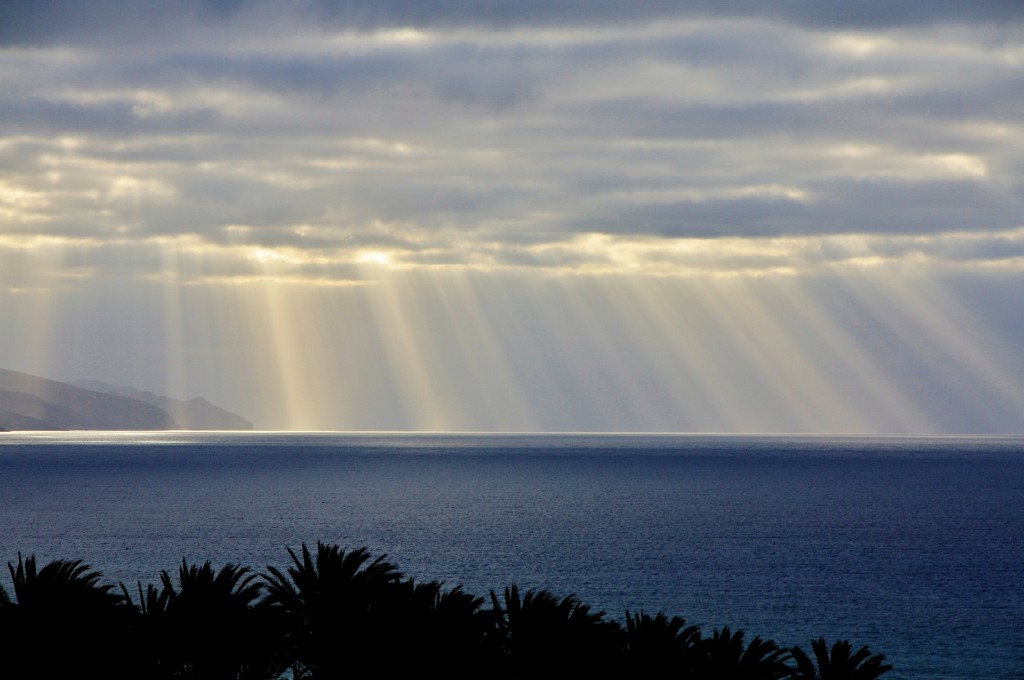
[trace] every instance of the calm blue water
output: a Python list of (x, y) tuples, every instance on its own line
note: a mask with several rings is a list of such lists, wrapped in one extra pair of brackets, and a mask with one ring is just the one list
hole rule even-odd
[(407, 574), (422, 580), (440, 578), (481, 595), (512, 583), (571, 594), (621, 620), (624, 609), (666, 610), (706, 629), (727, 625), (804, 648), (813, 636), (843, 637), (888, 655), (896, 678), (1024, 678), (1024, 439), (871, 439), (668, 436), (533, 436), (210, 434), (0, 434), (0, 562), (15, 559), (19, 550), (46, 559), (83, 558), (115, 581), (154, 581), (162, 569), (174, 570), (182, 559), (284, 566), (287, 546), (319, 540), (386, 553)]

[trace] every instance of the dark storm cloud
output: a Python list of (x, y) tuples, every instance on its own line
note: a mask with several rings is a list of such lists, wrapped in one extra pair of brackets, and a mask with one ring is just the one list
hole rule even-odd
[(473, 44), (457, 44), (433, 50), (426, 60), (421, 52), (358, 54), (331, 57), (300, 55), (295, 56), (192, 54), (133, 63), (125, 66), (122, 72), (125, 81), (139, 85), (156, 82), (173, 84), (200, 81), (227, 82), (302, 98), (327, 98), (372, 92), (382, 87), (424, 85), (440, 98), (469, 105), (481, 103), (491, 108), (504, 108), (530, 98), (533, 84), (543, 79), (543, 70), (550, 62), (535, 60), (532, 65), (525, 63), (520, 50), (483, 49)]
[(580, 231), (591, 232), (658, 235), (669, 237), (694, 237), (701, 238), (737, 234), (736, 225), (742, 225), (742, 236), (770, 236), (798, 230), (807, 220), (808, 209), (797, 201), (775, 198), (742, 198), (641, 205), (619, 209), (615, 214), (580, 220), (576, 225)]
[(494, 29), (548, 26), (594, 26), (680, 17), (756, 17), (810, 27), (876, 29), (946, 22), (1018, 22), (1024, 20), (1024, 8), (1018, 0), (903, 2), (880, 0), (853, 3), (837, 1), (800, 0), (766, 3), (753, 0), (725, 3), (712, 0), (630, 2), (623, 0), (594, 0), (584, 3), (539, 0), (445, 1), (424, 2), (420, 0), (311, 0), (283, 3), (247, 0), (153, 0), (127, 3), (116, 0), (8, 0), (0, 5), (0, 44), (99, 43), (108, 40), (147, 40), (153, 32), (177, 31), (197, 22), (215, 26), (254, 14), (272, 15), (285, 10), (308, 21), (361, 30), (400, 26), (428, 28), (479, 27)]
[(124, 81), (139, 85), (149, 83), (186, 84), (192, 82), (231, 82), (234, 86), (245, 85), (282, 93), (330, 96), (341, 93), (373, 89), (382, 83), (406, 80), (415, 74), (416, 59), (408, 55), (393, 54), (349, 55), (344, 58), (316, 56), (233, 55), (208, 52), (204, 53), (192, 53), (147, 59), (124, 65), (120, 70)]
[(133, 105), (128, 102), (108, 102), (84, 104), (72, 102), (52, 101), (40, 98), (30, 98), (22, 101), (0, 100), (0, 135), (39, 134), (45, 135), (65, 133), (71, 131), (82, 134), (124, 138), (136, 135), (154, 135), (218, 129), (219, 113), (211, 110), (187, 111), (151, 118), (140, 118), (133, 110)]
[[(988, 123), (1003, 122), (1013, 124), (1019, 123), (1018, 107), (1024, 98), (1019, 69), (1015, 73), (1007, 72), (1001, 77), (990, 77), (984, 82), (967, 82), (955, 92), (891, 93), (868, 95), (840, 101), (787, 101), (775, 100), (746, 102), (696, 103), (614, 99), (587, 103), (566, 111), (559, 130), (560, 134), (670, 140), (684, 135), (688, 139), (733, 139), (785, 134), (797, 140), (818, 141), (842, 136), (849, 140), (891, 141), (913, 146), (918, 139), (932, 149), (936, 138), (928, 139), (929, 131), (946, 122), (980, 119)], [(941, 139), (948, 140), (950, 130), (940, 130)]]
[(371, 27), (385, 25), (446, 26), (477, 25), (500, 27), (519, 24), (540, 25), (573, 25), (656, 19), (683, 14), (714, 16), (759, 16), (813, 26), (850, 26), (874, 28), (941, 21), (999, 21), (1011, 17), (1022, 18), (1024, 11), (1020, 4), (1011, 0), (981, 0), (975, 3), (966, 3), (949, 0), (925, 3), (872, 0), (856, 3), (815, 0), (792, 0), (770, 3), (748, 0), (724, 3), (713, 0), (691, 0), (684, 2), (668, 0), (634, 3), (617, 0), (600, 0), (583, 3), (510, 0), (430, 2), (403, 0), (340, 2), (322, 1), (311, 3), (324, 17)]
[(720, 236), (764, 237), (854, 233), (863, 234), (925, 234), (975, 228), (979, 212), (986, 216), (986, 229), (1007, 230), (1020, 226), (1019, 200), (984, 188), (973, 182), (947, 181), (924, 182), (845, 182), (837, 186), (822, 186), (815, 201), (807, 202), (782, 197), (756, 196), (622, 206), (609, 212), (578, 220), (574, 227), (581, 232), (593, 232), (706, 238)]

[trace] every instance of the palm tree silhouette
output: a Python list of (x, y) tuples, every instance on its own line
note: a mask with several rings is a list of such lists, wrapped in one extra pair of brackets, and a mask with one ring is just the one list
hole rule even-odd
[(685, 678), (693, 676), (702, 652), (700, 632), (697, 626), (686, 626), (685, 620), (677, 616), (670, 618), (661, 611), (653, 617), (641, 611), (633, 614), (626, 612), (625, 625), (619, 629), (620, 644), (623, 668), (631, 673), (659, 673), (669, 668), (675, 676)]
[(172, 676), (200, 680), (275, 678), (283, 671), (284, 659), (280, 644), (276, 644), (275, 637), (281, 627), (273, 625), (273, 614), (258, 601), (264, 586), (249, 568), (227, 563), (220, 571), (213, 569), (209, 560), (200, 566), (189, 565), (184, 559), (179, 570), (177, 588), (166, 570), (161, 573), (161, 592), (147, 591), (146, 610), (149, 617), (159, 622), (153, 627), (164, 634), (163, 647), (165, 654), (158, 665)]
[(602, 676), (614, 665), (616, 653), (615, 629), (611, 623), (605, 620), (603, 611), (594, 612), (573, 595), (560, 598), (545, 590), (529, 590), (521, 598), (516, 585), (505, 589), (501, 603), (493, 590), (490, 595), (497, 622), (496, 630), (503, 644), (506, 676), (516, 678), (528, 678)]
[[(667, 672), (677, 677), (705, 680), (875, 680), (893, 668), (882, 655), (839, 639), (830, 648), (822, 637), (811, 642), (813, 658), (798, 648), (782, 649), (773, 641), (755, 637), (747, 643), (743, 631), (726, 627), (707, 638), (679, 617), (627, 612), (622, 626), (572, 596), (559, 597), (546, 590), (519, 591), (514, 584), (499, 594), (490, 590), (491, 609), (483, 609), (484, 599), (438, 581), (420, 583), (405, 578), (383, 555), (372, 559), (366, 547), (350, 551), (317, 542), (315, 554), (303, 543), (299, 554), (290, 549), (291, 565), (284, 571), (271, 567), (261, 575), (232, 563), (216, 571), (208, 561), (199, 566), (182, 560), (175, 579), (164, 570), (157, 584), (137, 585), (137, 605), (126, 587), (101, 584), (101, 574), (80, 560), (55, 560), (38, 569), (34, 555), (8, 564), (12, 587), (9, 593), (0, 583), (0, 638), (4, 645), (2, 677), (103, 677), (109, 680), (282, 680), (331, 680), (348, 675), (369, 673), (391, 677), (422, 675), (459, 679), (485, 676), (505, 680), (586, 677), (591, 680)], [(38, 655), (40, 645), (60, 653)]]
[(366, 547), (347, 552), (336, 546), (318, 542), (315, 558), (304, 543), (301, 548), (301, 557), (289, 548), (292, 564), (284, 573), (271, 566), (263, 576), (266, 585), (268, 606), (284, 615), (292, 674), (295, 679), (341, 677), (343, 672), (380, 665), (387, 642), (375, 636), (375, 611), (400, 581), (402, 575), (383, 555), (372, 560)]
[(139, 600), (137, 605), (123, 582), (120, 586), (124, 600), (131, 606), (132, 618), (127, 647), (139, 676), (156, 679), (172, 677), (173, 671), (166, 657), (166, 643), (168, 636), (167, 608), (170, 594), (167, 590), (148, 583), (144, 591), (140, 581), (137, 585)]
[[(0, 636), (5, 646), (5, 677), (67, 677), (99, 673), (108, 678), (129, 677), (130, 664), (125, 657), (109, 655), (109, 640), (125, 639), (129, 629), (130, 609), (121, 595), (110, 585), (100, 583), (101, 574), (79, 560), (55, 560), (37, 569), (35, 555), (24, 559), (19, 552), (17, 566), (9, 562), (13, 596), (0, 585)], [(33, 652), (41, 644), (60, 653), (41, 655)]]
[[(401, 666), (405, 666), (408, 675), (436, 675), (449, 678), (478, 678), (481, 668), (487, 667), (494, 657), (493, 637), (494, 623), (493, 612), (482, 610), (483, 599), (467, 593), (460, 586), (444, 591), (442, 581), (418, 583), (410, 579), (395, 584), (370, 612), (370, 624), (378, 643), (386, 641), (380, 653), (388, 654), (390, 670), (398, 675)], [(402, 652), (396, 659), (395, 650)]]
[(696, 673), (697, 677), (718, 678), (729, 678), (733, 680), (774, 680), (788, 677), (792, 671), (785, 663), (789, 658), (789, 651), (781, 649), (773, 640), (763, 640), (757, 635), (748, 644), (744, 645), (744, 633), (741, 629), (734, 632), (727, 626), (720, 631), (715, 629), (712, 637), (702, 641), (703, 653)]
[(813, 662), (798, 646), (791, 650), (796, 666), (793, 676), (796, 680), (874, 680), (892, 669), (891, 665), (884, 663), (885, 657), (881, 654), (872, 655), (868, 647), (864, 645), (854, 654), (852, 644), (846, 640), (839, 640), (834, 643), (830, 650), (823, 637), (811, 642), (812, 651), (815, 658)]

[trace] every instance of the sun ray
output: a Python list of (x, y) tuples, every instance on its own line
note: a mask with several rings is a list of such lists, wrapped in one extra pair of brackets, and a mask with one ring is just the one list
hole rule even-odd
[(441, 431), (453, 429), (460, 417), (445, 405), (450, 403), (444, 381), (439, 379), (432, 337), (423, 331), (419, 298), (423, 291), (411, 290), (402, 285), (405, 279), (397, 274), (380, 278), (368, 292), (372, 299), (369, 310), (378, 339), (387, 357), (393, 380), (401, 396), (399, 407), (411, 429)]
[(719, 339), (721, 333), (707, 304), (696, 292), (692, 282), (669, 278), (624, 276), (619, 282), (617, 295), (613, 296), (623, 327), (629, 330), (638, 346), (643, 347), (654, 372), (659, 376), (671, 398), (679, 425), (670, 430), (733, 431), (742, 426), (746, 404), (739, 397), (742, 393), (727, 376), (721, 349), (725, 346)]
[(816, 361), (825, 368), (823, 378), (828, 386), (843, 393), (843, 410), (857, 417), (847, 427), (860, 432), (917, 433), (934, 431), (934, 424), (921, 410), (914, 399), (880, 368), (879, 362), (863, 339), (842, 329), (836, 322), (837, 307), (830, 309), (812, 291), (830, 284), (847, 288), (850, 284), (842, 278), (829, 283), (819, 277), (803, 282), (789, 278), (762, 279), (758, 285), (772, 289), (775, 312), (793, 326), (796, 336), (817, 346)]
[(934, 278), (905, 274), (901, 276), (880, 273), (868, 280), (861, 280), (855, 290), (862, 299), (889, 301), (877, 311), (882, 323), (907, 346), (915, 348), (915, 358), (922, 368), (914, 374), (928, 386), (920, 389), (939, 390), (945, 397), (934, 406), (943, 412), (946, 428), (953, 426), (964, 416), (971, 415), (964, 422), (989, 422), (989, 427), (996, 428), (996, 423), (1024, 412), (1024, 384), (1021, 380), (1020, 362), (988, 334), (983, 323), (947, 292), (942, 282)]
[(55, 362), (54, 333), (61, 315), (60, 305), (68, 291), (61, 275), (66, 257), (66, 251), (61, 244), (39, 241), (24, 248), (14, 248), (0, 254), (4, 266), (0, 273), (0, 298), (3, 304), (0, 310), (5, 328), (3, 343), (11, 343), (9, 356), (18, 357), (17, 368), (37, 375), (50, 376)]
[[(536, 429), (536, 418), (525, 396), (519, 379), (509, 363), (507, 350), (487, 314), (473, 281), (466, 271), (443, 271), (429, 274), (426, 278), (432, 287), (432, 296), (438, 303), (444, 320), (442, 324), (453, 336), (456, 353), (467, 371), (458, 377), (463, 388), (459, 393), (464, 408), (470, 408), (478, 414), (473, 427), (501, 431), (530, 431)], [(504, 313), (503, 309), (493, 309), (496, 314)]]
[(165, 239), (160, 242), (161, 275), (159, 279), (162, 295), (164, 357), (163, 358), (168, 394), (176, 398), (183, 398), (189, 395), (184, 326), (186, 317), (182, 308), (183, 262), (184, 255), (179, 239)]

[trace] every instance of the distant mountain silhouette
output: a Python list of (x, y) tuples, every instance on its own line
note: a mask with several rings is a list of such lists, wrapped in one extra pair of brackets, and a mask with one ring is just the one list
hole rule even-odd
[(252, 429), (252, 422), (219, 408), (202, 399), (195, 399), (186, 402), (134, 391), (129, 395), (103, 390), (91, 389), (0, 368), (0, 430), (158, 430), (181, 429)]
[(204, 398), (198, 397), (188, 400), (179, 400), (125, 386), (117, 386), (97, 381), (79, 380), (69, 384), (77, 387), (103, 393), (126, 397), (154, 405), (170, 415), (182, 428), (193, 430), (253, 430), (253, 423), (238, 415), (212, 404)]

